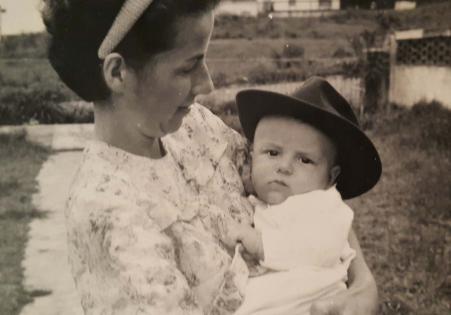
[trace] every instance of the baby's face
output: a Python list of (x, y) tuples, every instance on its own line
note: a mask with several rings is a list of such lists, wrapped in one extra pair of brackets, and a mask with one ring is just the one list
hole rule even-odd
[(264, 118), (259, 122), (255, 132), (252, 156), (252, 181), (258, 197), (269, 204), (279, 204), (290, 196), (320, 189), (327, 189), (333, 184), (340, 170), (335, 164), (336, 149), (334, 145), (327, 136), (312, 126), (290, 117), (269, 116)]

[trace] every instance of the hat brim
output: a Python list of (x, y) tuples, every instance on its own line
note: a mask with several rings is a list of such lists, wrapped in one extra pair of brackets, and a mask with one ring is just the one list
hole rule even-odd
[(377, 182), (381, 176), (382, 168), (379, 154), (371, 141), (359, 127), (350, 121), (335, 114), (319, 108), (302, 100), (274, 92), (250, 89), (241, 91), (237, 94), (236, 99), (239, 117), (244, 134), (252, 142), (255, 130), (260, 119), (266, 116), (287, 116), (296, 118), (317, 128), (331, 138), (336, 145), (339, 153), (339, 162), (342, 171), (337, 180), (337, 189), (341, 194), (343, 199), (348, 199), (356, 197), (370, 190)]

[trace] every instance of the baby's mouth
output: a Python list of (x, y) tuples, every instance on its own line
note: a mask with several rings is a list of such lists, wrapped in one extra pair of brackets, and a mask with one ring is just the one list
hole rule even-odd
[(284, 181), (278, 180), (273, 180), (268, 183), (270, 184), (274, 184), (286, 187), (288, 187), (288, 186)]

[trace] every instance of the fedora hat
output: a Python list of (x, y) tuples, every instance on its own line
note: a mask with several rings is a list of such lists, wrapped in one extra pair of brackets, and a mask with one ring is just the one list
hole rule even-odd
[(371, 140), (367, 137), (360, 127), (357, 119), (350, 105), (325, 79), (318, 77), (313, 77), (308, 80), (290, 96), (274, 92), (252, 89), (242, 90), (237, 94), (236, 99), (239, 117), (245, 135), (252, 143), (254, 136), (255, 130), (260, 119), (266, 116), (287, 116), (295, 118), (311, 125), (326, 134), (336, 144), (338, 155), (338, 162), (342, 170), (337, 180), (337, 188), (343, 199), (349, 199), (360, 195), (371, 189), (377, 182), (381, 175), (382, 167), (379, 155)]

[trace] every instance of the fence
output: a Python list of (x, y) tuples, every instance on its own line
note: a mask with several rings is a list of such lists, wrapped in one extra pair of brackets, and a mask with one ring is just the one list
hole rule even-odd
[[(205, 103), (214, 109), (224, 104), (234, 101), (236, 93), (246, 88), (264, 89), (267, 90), (285, 94), (292, 94), (296, 89), (302, 85), (303, 81), (299, 81), (297, 82), (288, 82), (272, 84), (258, 85), (251, 85), (239, 86), (217, 89), (210, 94), (205, 96), (200, 96), (196, 99), (201, 103)], [(360, 78), (346, 78), (340, 75), (336, 75), (325, 77), (329, 82), (352, 104), (354, 108), (359, 109), (362, 103), (363, 95)]]

